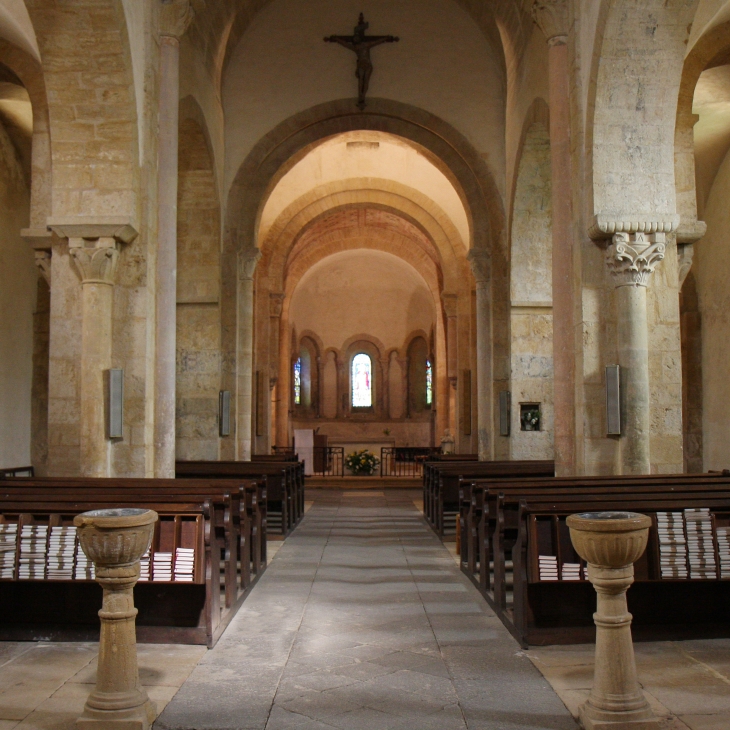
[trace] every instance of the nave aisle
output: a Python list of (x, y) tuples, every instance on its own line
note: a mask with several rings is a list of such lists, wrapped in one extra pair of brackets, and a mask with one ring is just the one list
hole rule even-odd
[(297, 729), (439, 730), (536, 729), (573, 730), (576, 726), (565, 706), (459, 570), (453, 558), (425, 524), (409, 492), (364, 493), (317, 490), (309, 495), (315, 502), (300, 526), (284, 543), (262, 579), (215, 648), (206, 654), (154, 725), (157, 730)]

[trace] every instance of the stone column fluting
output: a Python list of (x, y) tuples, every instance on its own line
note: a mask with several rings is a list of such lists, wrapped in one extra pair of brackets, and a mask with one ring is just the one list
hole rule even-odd
[(155, 304), (156, 310), (155, 353), (154, 444), (154, 475), (158, 478), (172, 478), (175, 474), (176, 355), (177, 257), (178, 139), (180, 38), (185, 32), (194, 14), (189, 0), (163, 0), (159, 7), (159, 47), (160, 51), (158, 117), (158, 223), (155, 274)]
[(68, 238), (69, 255), (81, 280), (82, 288), (82, 327), (80, 363), (80, 467), (82, 475), (88, 477), (111, 477), (110, 454), (110, 442), (107, 436), (105, 413), (105, 372), (112, 367), (112, 316), (114, 280), (121, 243), (131, 243), (138, 234), (126, 221), (81, 223), (76, 218), (73, 222), (49, 221), (49, 225), (60, 238)]
[(476, 283), (476, 340), (477, 382), (478, 456), (480, 461), (492, 460), (491, 444), (492, 418), (492, 325), (491, 302), (491, 257), (488, 251), (473, 248), (469, 253), (468, 257)]
[(76, 725), (80, 730), (107, 730), (117, 727), (124, 730), (149, 730), (156, 717), (156, 707), (140, 684), (138, 670), (135, 623), (137, 610), (134, 606), (133, 589), (140, 576), (140, 558), (150, 546), (157, 513), (148, 509), (123, 508), (95, 510), (78, 515), (74, 519), (83, 551), (94, 564), (96, 580), (103, 589), (102, 607), (99, 613), (101, 625), (96, 686), (87, 699), (84, 710)]
[(575, 361), (576, 349), (573, 248), (574, 241), (572, 198), (570, 101), (570, 72), (567, 39), (569, 21), (567, 0), (534, 0), (532, 8), (533, 18), (547, 39), (549, 87), (552, 209), (552, 267), (554, 440), (556, 475), (567, 476), (575, 473), (576, 463)]
[(650, 427), (649, 342), (647, 318), (646, 290), (650, 276), (659, 262), (664, 258), (666, 246), (664, 233), (620, 233), (615, 233), (606, 253), (606, 262), (616, 287), (616, 294), (618, 341), (618, 358), (621, 369), (621, 379), (623, 414), (621, 452), (622, 472), (626, 474), (647, 474), (651, 472), (650, 449)]
[(631, 632), (632, 615), (628, 611), (626, 594), (634, 579), (634, 565), (646, 548), (651, 520), (648, 516), (630, 512), (599, 512), (570, 515), (567, 520), (573, 545), (580, 557), (588, 563), (587, 574), (597, 593), (597, 609), (594, 617), (596, 632), (594, 683), (588, 699), (580, 711), (580, 722), (586, 730), (658, 730), (659, 725), (642, 691), (638, 681)]
[(257, 264), (262, 255), (259, 250), (240, 252), (238, 261), (237, 332), (236, 395), (237, 402), (236, 459), (240, 461), (251, 461), (252, 424), (253, 360), (253, 339), (254, 317), (253, 303), (254, 297), (254, 275)]

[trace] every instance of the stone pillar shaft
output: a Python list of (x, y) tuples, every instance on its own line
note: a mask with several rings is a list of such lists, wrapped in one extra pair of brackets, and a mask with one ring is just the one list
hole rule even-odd
[(651, 472), (650, 449), (650, 399), (646, 289), (650, 275), (658, 263), (665, 257), (665, 235), (661, 233), (650, 234), (638, 233), (616, 233), (607, 251), (607, 263), (617, 288), (616, 293), (618, 349), (618, 357), (621, 373), (623, 416), (621, 450), (622, 474), (647, 474)]
[(86, 477), (107, 477), (111, 475), (110, 460), (110, 443), (106, 436), (105, 411), (105, 372), (112, 367), (112, 309), (113, 287), (110, 282), (88, 281), (82, 284), (82, 323), (80, 408), (82, 415), (80, 427), (80, 460), (82, 475)]
[(252, 426), (253, 357), (254, 293), (254, 285), (253, 278), (256, 265), (261, 255), (258, 251), (241, 254), (239, 260), (238, 303), (237, 318), (237, 414), (236, 459), (240, 461), (251, 461)]
[(492, 429), (491, 409), (492, 373), (492, 326), (491, 303), (491, 264), (488, 252), (472, 248), (468, 256), (476, 282), (476, 324), (477, 388), (478, 454), (480, 462), (492, 459), (492, 439), (490, 438)]
[(170, 35), (160, 35), (160, 84), (158, 112), (159, 137), (158, 166), (158, 239), (156, 265), (156, 323), (154, 440), (155, 448), (154, 473), (156, 478), (170, 478), (175, 476), (176, 356), (177, 206), (178, 180), (179, 55), (179, 39)]
[(107, 477), (111, 475), (110, 460), (110, 443), (106, 435), (105, 412), (105, 372), (112, 367), (112, 324), (113, 282), (118, 256), (116, 241), (112, 238), (98, 238), (95, 246), (89, 246), (84, 238), (69, 238), (69, 253), (82, 280), (82, 329), (80, 371), (80, 466), (82, 475), (86, 477)]
[(551, 38), (548, 55), (549, 65), (551, 170), (552, 174), (552, 280), (553, 326), (554, 400), (554, 447), (557, 476), (574, 475), (576, 464), (575, 397), (575, 337), (572, 194), (570, 134), (569, 64), (567, 44), (563, 35)]

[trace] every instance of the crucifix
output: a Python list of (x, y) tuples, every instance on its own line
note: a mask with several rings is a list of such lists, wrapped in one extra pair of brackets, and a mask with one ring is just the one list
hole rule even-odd
[(383, 36), (366, 36), (365, 31), (369, 28), (369, 24), (364, 19), (364, 14), (360, 13), (358, 23), (355, 27), (352, 36), (342, 36), (332, 35), (324, 38), (324, 42), (337, 43), (354, 52), (357, 58), (356, 69), (356, 76), (358, 80), (358, 99), (357, 106), (362, 111), (366, 105), (365, 99), (373, 69), (370, 54), (371, 48), (384, 43), (398, 42), (399, 38), (391, 35)]

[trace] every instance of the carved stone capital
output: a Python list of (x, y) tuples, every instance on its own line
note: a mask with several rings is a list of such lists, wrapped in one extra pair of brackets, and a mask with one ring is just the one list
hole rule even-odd
[(647, 234), (640, 232), (632, 234), (622, 232), (614, 234), (612, 243), (608, 248), (606, 254), (607, 265), (617, 287), (626, 286), (647, 286), (649, 277), (659, 263), (664, 259), (666, 248), (666, 237), (664, 233)]
[(239, 257), (239, 280), (244, 281), (253, 280), (254, 275), (257, 264), (263, 254), (257, 249), (253, 251), (240, 252)]
[(490, 282), (491, 276), (491, 258), (490, 253), (482, 249), (473, 249), (469, 251), (467, 258), (471, 266), (472, 271), (477, 284), (485, 284)]
[(74, 217), (67, 219), (49, 219), (48, 226), (56, 235), (69, 240), (69, 252), (83, 283), (98, 283), (113, 284), (118, 257), (118, 245), (132, 242), (139, 235), (127, 218), (111, 219)]
[(532, 6), (532, 16), (534, 21), (546, 37), (549, 45), (558, 45), (563, 44), (567, 41), (568, 25), (568, 0), (534, 0)]
[(51, 285), (51, 261), (52, 255), (51, 251), (41, 250), (36, 250), (34, 253), (36, 266), (40, 274), (45, 279), (50, 289)]
[(193, 19), (195, 14), (195, 10), (190, 0), (161, 0), (159, 14), (159, 32), (160, 36), (169, 37), (178, 40), (184, 35)]
[(118, 245), (116, 239), (103, 237), (96, 240), (92, 245), (88, 245), (87, 239), (79, 238), (69, 238), (69, 253), (83, 284), (92, 283), (113, 285), (119, 254)]
[(270, 293), (269, 297), (270, 305), (270, 316), (276, 318), (281, 317), (283, 307), (284, 295), (283, 293)]

